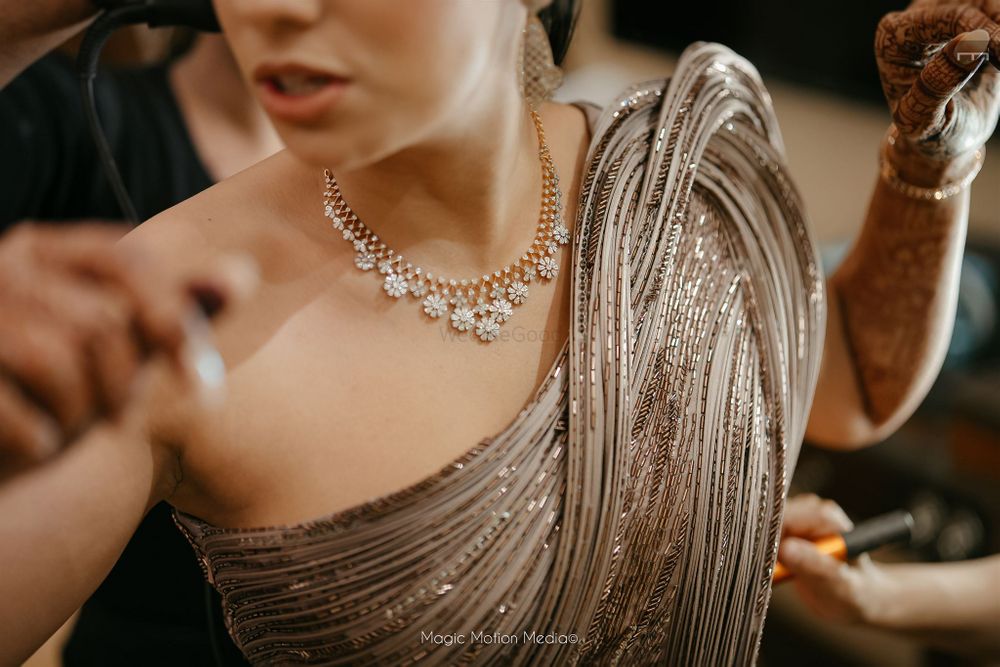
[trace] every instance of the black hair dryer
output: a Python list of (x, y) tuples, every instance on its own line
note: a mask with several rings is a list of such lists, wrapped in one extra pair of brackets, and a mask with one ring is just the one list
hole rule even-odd
[(152, 27), (173, 26), (183, 26), (209, 32), (218, 32), (220, 27), (210, 0), (95, 0), (95, 5), (108, 12), (127, 12), (129, 23), (145, 23)]

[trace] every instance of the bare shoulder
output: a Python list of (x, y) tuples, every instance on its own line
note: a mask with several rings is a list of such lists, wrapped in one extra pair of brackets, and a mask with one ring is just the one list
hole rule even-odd
[[(256, 260), (261, 272), (262, 283), (279, 281), (294, 269), (303, 270), (308, 239), (294, 227), (301, 215), (289, 203), (302, 198), (289, 190), (288, 183), (298, 184), (294, 170), (303, 168), (282, 152), (227, 179), (148, 220), (129, 233), (119, 244), (127, 251), (132, 250), (142, 259), (149, 259), (172, 274), (197, 273), (223, 256), (234, 254), (248, 255)], [(203, 420), (212, 417), (165, 364), (157, 364), (151, 380), (152, 401), (146, 419), (145, 430), (153, 443), (175, 453), (180, 461), (188, 457), (191, 445), (189, 435)], [(241, 355), (241, 348), (232, 341), (246, 341), (245, 332), (257, 325), (265, 306), (259, 294), (233, 312), (223, 313), (214, 323), (215, 341), (230, 371)], [(302, 186), (316, 188), (311, 182)]]
[(286, 203), (295, 196), (279, 184), (288, 182), (288, 172), (302, 168), (285, 150), (215, 185), (144, 222), (122, 240), (122, 247), (138, 247), (166, 262), (188, 264), (204, 262), (223, 253), (244, 252), (258, 257), (282, 230), (282, 225), (271, 224), (276, 220), (287, 216), (289, 208)]

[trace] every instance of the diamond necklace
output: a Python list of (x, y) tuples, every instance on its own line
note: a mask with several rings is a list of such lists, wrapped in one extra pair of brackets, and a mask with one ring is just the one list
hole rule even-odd
[(525, 303), (531, 281), (547, 282), (557, 276), (559, 267), (556, 255), (559, 246), (569, 244), (570, 233), (563, 221), (561, 195), (558, 176), (546, 142), (541, 120), (537, 112), (532, 109), (531, 114), (537, 131), (543, 176), (543, 189), (539, 224), (534, 240), (522, 257), (501, 269), (474, 279), (451, 279), (425, 271), (391, 249), (356, 216), (342, 197), (339, 186), (329, 170), (325, 170), (325, 215), (331, 219), (333, 227), (342, 232), (343, 239), (354, 246), (356, 267), (363, 271), (377, 270), (384, 275), (383, 288), (388, 296), (398, 299), (406, 295), (421, 300), (422, 310), (431, 319), (447, 318), (453, 328), (461, 332), (473, 331), (484, 342), (494, 341), (500, 335), (500, 326), (512, 316), (513, 307)]

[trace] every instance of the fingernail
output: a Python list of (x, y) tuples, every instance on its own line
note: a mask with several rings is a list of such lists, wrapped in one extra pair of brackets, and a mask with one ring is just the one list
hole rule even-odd
[(40, 460), (48, 458), (55, 455), (61, 448), (61, 440), (60, 431), (54, 420), (43, 418), (38, 424), (35, 430), (35, 449), (34, 454), (36, 458)]
[(835, 523), (837, 523), (841, 531), (846, 532), (852, 530), (854, 526), (853, 522), (843, 510), (839, 509), (835, 517)]
[(990, 39), (990, 35), (985, 29), (978, 29), (969, 32), (962, 36), (956, 44), (954, 51), (955, 60), (962, 65), (971, 65), (978, 62), (987, 51), (989, 47)]
[(186, 342), (183, 356), (185, 365), (190, 376), (194, 378), (197, 384), (198, 399), (205, 407), (216, 407), (221, 403), (224, 396), (226, 370), (224, 361), (214, 343), (208, 320), (200, 312), (194, 312), (185, 321)]
[(803, 547), (796, 539), (792, 538), (782, 543), (780, 550), (780, 560), (787, 565), (796, 563), (803, 556)]

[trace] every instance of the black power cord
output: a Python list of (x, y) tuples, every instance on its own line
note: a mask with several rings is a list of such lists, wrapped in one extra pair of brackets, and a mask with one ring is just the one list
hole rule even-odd
[(94, 90), (100, 55), (109, 38), (117, 29), (130, 25), (145, 23), (152, 27), (173, 26), (185, 26), (208, 32), (220, 30), (210, 0), (142, 0), (136, 1), (104, 0), (96, 4), (104, 9), (86, 31), (78, 55), (77, 63), (84, 114), (89, 130), (95, 141), (98, 155), (115, 197), (127, 222), (134, 227), (140, 220), (126, 188), (99, 119)]
[(136, 6), (144, 8), (145, 13), (141, 20), (151, 27), (176, 26), (184, 26), (207, 32), (218, 32), (220, 28), (211, 0), (95, 0), (94, 4), (100, 8), (108, 11), (127, 6)]
[[(122, 178), (109, 143), (100, 122), (94, 88), (101, 53), (109, 38), (117, 29), (130, 25), (145, 23), (153, 27), (169, 26), (185, 26), (208, 32), (219, 31), (219, 26), (209, 0), (141, 0), (137, 2), (106, 1), (96, 3), (104, 9), (86, 31), (79, 50), (77, 63), (84, 114), (90, 132), (95, 142), (100, 161), (124, 216), (133, 227), (139, 223), (138, 215)], [(220, 667), (226, 664), (215, 622), (217, 611), (210, 586), (205, 582), (204, 601), (208, 623), (208, 632), (214, 662)]]
[(142, 22), (147, 9), (141, 5), (124, 5), (101, 13), (86, 31), (79, 50), (77, 61), (84, 115), (91, 134), (96, 144), (98, 155), (115, 196), (126, 220), (133, 226), (139, 223), (138, 216), (122, 179), (110, 146), (99, 120), (94, 91), (94, 82), (96, 78), (100, 54), (107, 41), (116, 30), (124, 26)]

